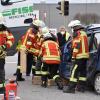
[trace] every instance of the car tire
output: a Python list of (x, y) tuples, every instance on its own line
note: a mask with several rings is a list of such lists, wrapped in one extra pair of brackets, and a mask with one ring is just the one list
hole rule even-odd
[(94, 89), (96, 93), (96, 94), (100, 95), (100, 73), (97, 73), (94, 80)]

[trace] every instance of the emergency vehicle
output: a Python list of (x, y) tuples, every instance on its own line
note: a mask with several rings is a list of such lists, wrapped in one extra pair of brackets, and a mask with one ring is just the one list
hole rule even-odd
[(0, 0), (0, 13), (2, 13), (4, 17), (5, 21), (5, 25), (9, 28), (10, 28), (11, 31), (15, 38), (15, 43), (12, 47), (12, 48), (7, 51), (7, 54), (11, 56), (15, 54), (16, 52), (16, 46), (18, 42), (18, 41), (25, 32), (27, 31), (28, 27), (30, 24), (25, 24), (24, 21), (25, 19), (30, 18), (34, 19), (35, 18), (39, 19), (39, 10), (35, 9), (37, 10), (34, 10), (34, 5), (32, 0)]

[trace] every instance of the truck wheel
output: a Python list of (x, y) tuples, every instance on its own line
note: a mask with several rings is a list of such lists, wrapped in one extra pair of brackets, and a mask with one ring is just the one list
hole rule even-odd
[(94, 87), (96, 94), (99, 94), (100, 96), (100, 73), (96, 74), (94, 82)]

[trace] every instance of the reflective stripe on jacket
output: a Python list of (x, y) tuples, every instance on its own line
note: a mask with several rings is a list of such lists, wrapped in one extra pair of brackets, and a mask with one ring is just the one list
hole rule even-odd
[(13, 37), (12, 33), (10, 33), (7, 31), (4, 31), (0, 32), (0, 46), (1, 46), (5, 45), (8, 49), (9, 48), (13, 45), (14, 41), (14, 35)]
[(29, 52), (36, 56), (40, 53), (39, 52), (41, 45), (38, 45), (37, 38), (38, 40), (38, 36), (35, 36), (33, 32), (32, 33), (32, 28), (29, 28), (25, 35), (23, 36), (22, 41), (22, 46), (20, 47), (24, 47), (23, 46), (27, 49), (28, 49)]
[(59, 47), (57, 43), (51, 40), (47, 40), (43, 42), (41, 49), (40, 54), (43, 58), (43, 62), (47, 63), (48, 64), (59, 64), (60, 62), (60, 54)]
[(89, 58), (89, 52), (88, 43), (88, 39), (86, 33), (83, 31), (78, 31), (78, 36), (73, 39), (73, 47), (72, 45), (73, 49), (73, 53), (72, 58), (80, 59), (83, 58)]

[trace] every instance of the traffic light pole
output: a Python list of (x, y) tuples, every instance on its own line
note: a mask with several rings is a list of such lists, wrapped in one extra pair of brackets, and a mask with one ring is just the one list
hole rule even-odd
[(64, 16), (64, 4), (65, 0), (62, 0), (61, 3), (61, 8), (62, 16)]
[(67, 16), (64, 16), (64, 26), (67, 27), (67, 24), (68, 20)]
[(58, 3), (59, 6), (57, 7), (56, 8), (62, 12), (60, 13), (64, 18), (64, 25), (66, 26), (67, 17), (69, 14), (69, 0), (62, 0), (59, 2)]

